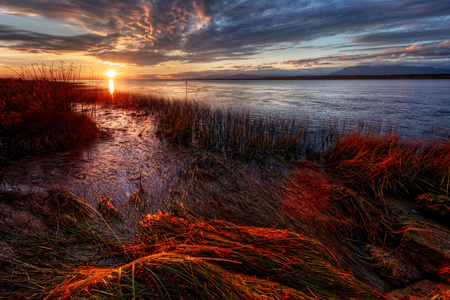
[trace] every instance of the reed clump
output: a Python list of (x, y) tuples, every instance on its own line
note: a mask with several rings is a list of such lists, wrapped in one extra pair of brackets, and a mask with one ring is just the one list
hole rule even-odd
[(81, 69), (71, 64), (67, 67), (62, 61), (59, 66), (54, 64), (50, 65), (33, 63), (30, 67), (22, 67), (20, 72), (13, 70), (17, 74), (17, 79), (2, 80), (0, 96), (5, 108), (9, 110), (20, 111), (40, 110), (53, 111), (71, 111), (72, 104), (75, 100), (79, 79)]
[(0, 163), (33, 155), (42, 155), (85, 145), (97, 139), (100, 132), (98, 126), (89, 116), (75, 112), (74, 108), (76, 102), (86, 98), (86, 91), (80, 87), (79, 80), (80, 68), (76, 68), (72, 63), (68, 68), (62, 62), (59, 67), (54, 65), (34, 64), (29, 67), (24, 67), (20, 73), (16, 71), (18, 78), (14, 79), (1, 79), (0, 84)]
[(127, 245), (116, 259), (122, 261), (119, 265), (111, 267), (93, 267), (76, 269), (64, 284), (49, 292), (49, 296), (62, 298), (79, 297), (106, 298), (110, 297), (139, 298), (232, 299), (252, 298), (257, 299), (281, 299), (285, 298), (298, 299), (332, 298), (339, 299), (355, 298), (374, 299), (378, 298), (378, 294), (350, 274), (340, 269), (339, 264), (325, 246), (319, 242), (306, 236), (289, 231), (236, 225), (223, 221), (210, 221), (189, 216), (177, 216), (161, 212), (153, 215), (149, 215), (142, 221), (139, 239), (136, 243)]
[(158, 133), (174, 145), (184, 147), (200, 149), (234, 157), (255, 160), (272, 156), (294, 157), (310, 152), (313, 142), (310, 138), (310, 129), (307, 121), (302, 123), (292, 120), (284, 120), (251, 116), (250, 114), (227, 111), (215, 110), (206, 105), (190, 101), (182, 101), (170, 100), (151, 96), (144, 98), (132, 95), (132, 106), (127, 96), (125, 102), (127, 107), (132, 107), (153, 114), (156, 118)]
[(13, 114), (3, 120), (5, 124), (0, 130), (0, 156), (5, 160), (12, 160), (22, 158), (28, 156), (38, 156), (50, 153), (83, 146), (90, 143), (99, 137), (100, 133), (99, 127), (88, 115), (64, 112), (32, 111), (27, 113)]
[(377, 194), (387, 194), (413, 198), (421, 194), (429, 192), (448, 193), (448, 189), (450, 157), (450, 142), (429, 141), (425, 140), (421, 141), (407, 140), (403, 139), (398, 135), (364, 135), (355, 133), (344, 136), (331, 146), (325, 155), (328, 166), (338, 173), (340, 178), (344, 179), (355, 187), (371, 191)]
[(207, 105), (192, 101), (172, 99), (150, 95), (143, 95), (134, 93), (120, 92), (105, 100), (104, 104), (111, 104), (124, 108), (140, 110), (152, 115), (155, 119), (159, 135), (163, 137), (173, 145), (180, 147), (200, 149), (238, 158), (255, 159), (277, 155), (284, 156), (297, 156), (311, 151), (314, 142), (311, 138), (311, 132), (308, 122), (297, 122), (293, 120), (282, 120), (275, 118), (254, 117), (247, 113), (243, 113), (213, 109)]

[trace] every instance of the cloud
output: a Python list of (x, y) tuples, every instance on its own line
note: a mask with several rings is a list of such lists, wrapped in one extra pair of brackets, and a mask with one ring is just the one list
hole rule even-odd
[(438, 28), (440, 29), (414, 30), (388, 31), (378, 32), (362, 35), (355, 36), (350, 38), (350, 40), (356, 43), (363, 44), (390, 45), (395, 45), (409, 43), (414, 43), (418, 41), (429, 41), (444, 40), (449, 37), (449, 32), (450, 28)]
[(284, 61), (280, 64), (292, 65), (299, 67), (308, 67), (326, 64), (330, 62), (345, 61), (358, 61), (378, 59), (393, 59), (406, 61), (411, 60), (440, 60), (444, 58), (450, 59), (450, 41), (447, 40), (440, 43), (429, 44), (427, 45), (417, 44), (404, 48), (386, 51), (370, 54), (344, 55), (325, 56), (314, 58)]
[(23, 30), (18, 30), (8, 26), (0, 25), (0, 41), (8, 42), (8, 46), (3, 46), (11, 49), (28, 52), (53, 52), (76, 51), (88, 51), (95, 45), (100, 45), (104, 43), (105, 37), (93, 34), (86, 34), (67, 37), (65, 36), (50, 35)]
[[(159, 78), (178, 79), (198, 79), (205, 78), (203, 79), (214, 78), (251, 78), (250, 76), (258, 77), (291, 76), (326, 75), (334, 71), (340, 70), (342, 68), (314, 68), (306, 70), (286, 70), (286, 69), (260, 65), (255, 67), (246, 69), (244, 68), (232, 68), (234, 67), (207, 70), (201, 71), (180, 72), (169, 76), (162, 76)], [(152, 75), (147, 75), (143, 78), (151, 78)]]
[[(112, 61), (148, 65), (171, 60), (187, 62), (208, 62), (222, 60), (244, 59), (261, 53), (276, 46), (284, 48), (294, 47), (302, 43), (320, 38), (344, 34), (351, 37), (349, 42), (359, 44), (380, 44), (389, 45), (403, 43), (415, 44), (442, 41), (450, 29), (448, 18), (450, 14), (450, 0), (405, 0), (391, 1), (369, 0), (363, 1), (339, 0), (331, 1), (327, 0), (305, 1), (290, 0), (270, 1), (236, 0), (88, 0), (69, 1), (57, 0), (1, 0), (0, 9), (10, 13), (37, 15), (47, 18), (64, 20), (89, 31), (89, 35), (68, 37), (54, 36), (14, 30), (15, 37), (11, 36), (7, 40), (15, 43), (2, 46), (23, 51), (84, 51), (97, 58)], [(310, 60), (303, 63), (311, 65), (326, 62)], [(419, 24), (434, 25), (427, 30)]]
[(163, 62), (173, 60), (178, 60), (177, 56), (167, 55), (161, 52), (153, 51), (106, 51), (97, 53), (91, 55), (100, 59), (106, 61), (113, 63), (125, 63), (139, 65), (156, 65)]

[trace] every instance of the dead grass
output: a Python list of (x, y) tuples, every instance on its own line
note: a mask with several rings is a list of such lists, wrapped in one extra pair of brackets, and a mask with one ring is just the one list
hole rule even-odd
[(450, 142), (426, 141), (403, 140), (399, 135), (373, 135), (351, 134), (343, 137), (330, 147), (325, 156), (328, 164), (341, 178), (346, 180), (355, 187), (366, 190), (370, 190), (376, 194), (390, 194), (410, 197), (414, 199), (418, 195), (429, 192), (448, 193), (448, 184), (450, 172)]
[(74, 297), (104, 298), (111, 297), (211, 299), (241, 299), (245, 298), (260, 299), (307, 299), (326, 298), (347, 299), (352, 297), (369, 299), (378, 297), (377, 293), (356, 279), (352, 275), (341, 270), (338, 263), (324, 246), (317, 241), (302, 235), (284, 230), (267, 229), (254, 227), (245, 227), (222, 221), (209, 221), (187, 216), (176, 216), (165, 213), (160, 213), (153, 215), (149, 215), (142, 221), (139, 241), (125, 248), (124, 253), (120, 254), (122, 263), (117, 266), (106, 268), (92, 267), (79, 269), (60, 286), (50, 292), (49, 296), (65, 298)]

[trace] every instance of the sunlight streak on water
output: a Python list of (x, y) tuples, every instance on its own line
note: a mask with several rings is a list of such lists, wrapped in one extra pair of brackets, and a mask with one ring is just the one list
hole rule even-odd
[(111, 79), (109, 79), (109, 90), (111, 95), (115, 94), (114, 93), (114, 81), (111, 77)]

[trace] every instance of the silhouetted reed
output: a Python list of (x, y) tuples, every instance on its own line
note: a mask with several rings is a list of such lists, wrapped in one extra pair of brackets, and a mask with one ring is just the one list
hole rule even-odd
[(17, 78), (6, 81), (6, 86), (4, 81), (2, 89), (4, 98), (6, 92), (8, 97), (4, 100), (10, 110), (21, 111), (32, 111), (39, 110), (67, 112), (71, 110), (72, 104), (75, 100), (75, 93), (74, 91), (79, 84), (79, 79), (81, 68), (77, 68), (71, 63), (67, 68), (62, 61), (60, 66), (40, 64), (33, 64), (29, 67), (22, 67), (20, 72), (16, 72)]
[(80, 87), (79, 80), (80, 69), (72, 64), (67, 68), (62, 61), (60, 66), (40, 64), (33, 64), (29, 67), (23, 67), (16, 79), (4, 79), (0, 81), (0, 163), (14, 159), (18, 159), (31, 155), (42, 155), (85, 145), (99, 138), (99, 128), (91, 118), (85, 114), (80, 114), (75, 111), (75, 102), (86, 97), (87, 92)]

